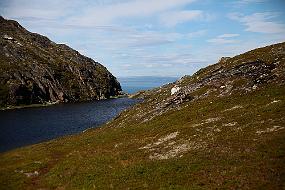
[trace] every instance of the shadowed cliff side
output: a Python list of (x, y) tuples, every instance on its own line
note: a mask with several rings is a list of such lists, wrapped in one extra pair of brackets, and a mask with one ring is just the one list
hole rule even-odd
[(48, 102), (72, 102), (99, 99), (103, 99), (118, 95), (121, 90), (121, 86), (115, 77), (101, 64), (83, 55), (64, 44), (57, 44), (51, 41), (46, 37), (38, 34), (29, 32), (18, 23), (12, 20), (7, 20), (0, 16), (0, 106), (5, 107), (12, 105), (18, 105), (41, 104)]

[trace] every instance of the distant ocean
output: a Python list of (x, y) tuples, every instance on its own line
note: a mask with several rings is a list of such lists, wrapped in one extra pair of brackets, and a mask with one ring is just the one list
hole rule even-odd
[(175, 82), (178, 78), (179, 77), (163, 77), (145, 76), (140, 76), (138, 77), (119, 77), (118, 79), (122, 87), (123, 91), (131, 94), (137, 92), (141, 90), (146, 90), (155, 88), (163, 85), (169, 83)]

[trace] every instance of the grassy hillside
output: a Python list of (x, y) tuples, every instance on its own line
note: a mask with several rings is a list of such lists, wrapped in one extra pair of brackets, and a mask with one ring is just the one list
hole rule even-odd
[[(0, 154), (0, 189), (200, 189), (285, 189), (285, 58), (285, 42), (252, 51), (229, 59), (223, 59), (218, 63), (201, 70), (192, 76), (187, 76), (171, 84), (149, 91), (138, 93), (135, 97), (144, 97), (143, 102), (122, 113), (112, 121), (99, 128), (91, 129), (84, 133), (66, 137)], [(171, 96), (171, 91), (175, 87), (180, 90)]]

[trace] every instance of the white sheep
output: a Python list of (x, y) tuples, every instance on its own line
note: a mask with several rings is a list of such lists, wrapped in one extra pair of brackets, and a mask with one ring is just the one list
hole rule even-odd
[(179, 87), (175, 85), (171, 90), (171, 95), (175, 94), (176, 93), (180, 90), (180, 87)]

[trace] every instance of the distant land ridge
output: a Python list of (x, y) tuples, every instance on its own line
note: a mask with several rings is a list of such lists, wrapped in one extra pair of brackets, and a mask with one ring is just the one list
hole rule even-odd
[(118, 95), (121, 90), (120, 84), (117, 80), (104, 66), (88, 57), (82, 55), (77, 51), (64, 44), (57, 44), (53, 42), (46, 37), (38, 34), (29, 32), (17, 22), (12, 20), (7, 20), (0, 16), (0, 107), (36, 104), (43, 104), (49, 102), (72, 102), (103, 99)]

